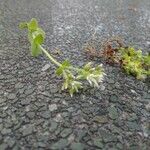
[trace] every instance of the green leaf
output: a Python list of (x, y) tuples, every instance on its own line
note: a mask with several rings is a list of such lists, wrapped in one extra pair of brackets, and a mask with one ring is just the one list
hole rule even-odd
[(42, 38), (45, 38), (45, 33), (42, 29), (38, 28), (36, 30), (32, 31), (31, 32), (34, 37), (35, 37), (40, 34), (44, 37)]
[(29, 21), (28, 26), (29, 30), (36, 30), (38, 27), (38, 23), (36, 19), (34, 18), (32, 18), (30, 22)]
[(149, 69), (146, 73), (146, 75), (150, 76), (150, 71)]
[(82, 88), (82, 83), (78, 81), (72, 80), (74, 81), (70, 81), (69, 92), (71, 96), (72, 97), (74, 93), (78, 92), (80, 88), (81, 90), (83, 87)]
[(60, 67), (56, 69), (56, 73), (59, 77), (63, 72), (63, 71), (62, 67)]
[(37, 30), (38, 34), (42, 34), (43, 38), (45, 38), (45, 33), (41, 28), (37, 28)]
[(144, 61), (145, 65), (150, 67), (150, 55), (148, 55), (144, 57)]
[[(61, 66), (56, 70), (56, 73), (59, 77), (63, 72), (64, 70), (65, 72), (65, 69), (71, 66), (70, 62), (68, 60), (64, 60), (66, 61), (62, 62)], [(69, 70), (68, 69), (68, 71), (69, 71)]]
[(128, 50), (128, 52), (130, 56), (134, 56), (135, 54), (135, 49), (132, 47), (131, 46)]
[(31, 47), (31, 55), (35, 57), (39, 56), (42, 52), (39, 46), (39, 45), (34, 42), (32, 42)]
[(19, 28), (21, 29), (24, 29), (28, 28), (28, 23), (27, 22), (23, 22), (19, 24)]
[(34, 39), (34, 41), (35, 43), (40, 45), (44, 42), (44, 38), (42, 34), (38, 34)]
[(65, 60), (62, 64), (63, 67), (65, 68), (71, 66), (70, 62), (67, 60)]
[(86, 70), (92, 69), (91, 68), (92, 62), (90, 62), (86, 64), (83, 68)]

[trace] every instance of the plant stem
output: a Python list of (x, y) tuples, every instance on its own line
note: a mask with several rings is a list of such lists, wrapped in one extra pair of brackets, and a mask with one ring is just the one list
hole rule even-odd
[(60, 67), (62, 65), (52, 57), (41, 45), (40, 47), (41, 49), (50, 60), (55, 64)]
[[(41, 49), (50, 60), (55, 64), (60, 67), (61, 65), (58, 61), (53, 58), (41, 45), (40, 47)], [(69, 69), (77, 71), (81, 71), (81, 69), (72, 67), (71, 65), (69, 68)]]

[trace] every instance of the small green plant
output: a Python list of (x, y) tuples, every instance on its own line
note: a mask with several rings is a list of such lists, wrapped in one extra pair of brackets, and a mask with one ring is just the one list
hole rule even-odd
[(150, 75), (150, 55), (143, 55), (141, 50), (136, 50), (132, 47), (127, 47), (129, 48), (120, 48), (119, 51), (119, 59), (121, 60), (122, 64), (121, 64), (123, 68), (128, 74), (132, 74), (132, 75), (136, 76), (137, 79), (144, 79), (148, 76)]
[(92, 63), (90, 62), (88, 63), (82, 68), (73, 67), (68, 60), (63, 61), (65, 62), (60, 63), (51, 56), (52, 55), (48, 53), (48, 51), (43, 48), (42, 45), (44, 42), (45, 37), (45, 33), (39, 26), (37, 20), (33, 18), (30, 22), (26, 22), (20, 23), (20, 28), (23, 29), (28, 29), (28, 39), (31, 45), (31, 55), (35, 57), (39, 56), (42, 52), (50, 59), (50, 61), (54, 63), (58, 68), (56, 69), (56, 73), (58, 76), (62, 76), (64, 80), (64, 82), (62, 86), (62, 90), (64, 90), (68, 89), (71, 96), (73, 96), (74, 93), (79, 91), (79, 89), (83, 88), (83, 80), (87, 80), (90, 84), (91, 86), (98, 87), (98, 84), (103, 81), (104, 71), (101, 65), (98, 65), (98, 66), (94, 68)]
[(146, 55), (143, 55), (141, 50), (136, 50), (132, 47), (125, 47), (122, 41), (118, 38), (113, 38), (109, 40), (108, 40), (102, 45), (104, 49), (102, 51), (98, 52), (95, 48), (91, 47), (86, 48), (87, 52), (89, 56), (98, 57), (104, 58), (108, 64), (116, 64), (123, 68), (127, 74), (131, 74), (137, 78), (138, 79), (144, 79), (150, 76), (150, 53)]

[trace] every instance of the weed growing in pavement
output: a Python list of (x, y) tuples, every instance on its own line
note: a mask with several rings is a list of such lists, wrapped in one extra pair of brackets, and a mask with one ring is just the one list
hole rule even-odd
[(83, 80), (87, 80), (91, 86), (98, 87), (98, 84), (103, 81), (104, 71), (101, 64), (95, 67), (92, 66), (94, 65), (90, 62), (81, 68), (79, 68), (72, 66), (68, 60), (66, 60), (61, 63), (59, 62), (55, 59), (52, 56), (47, 50), (42, 47), (42, 45), (44, 42), (45, 36), (45, 32), (40, 28), (36, 19), (34, 18), (32, 18), (30, 22), (23, 22), (19, 25), (21, 29), (27, 29), (28, 31), (28, 39), (31, 45), (31, 55), (35, 57), (36, 57), (43, 53), (48, 57), (50, 61), (54, 63), (58, 68), (56, 69), (56, 73), (57, 75), (62, 77), (64, 80), (62, 87), (62, 90), (64, 90), (68, 89), (71, 96), (73, 96), (73, 94), (83, 88)]

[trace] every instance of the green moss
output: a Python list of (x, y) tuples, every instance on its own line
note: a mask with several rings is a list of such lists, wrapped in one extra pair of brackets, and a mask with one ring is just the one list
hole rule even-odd
[(144, 79), (150, 75), (150, 56), (149, 54), (145, 55), (143, 55), (141, 50), (136, 50), (132, 47), (127, 47), (129, 48), (120, 48), (118, 52), (119, 52), (119, 56), (122, 63), (121, 64), (122, 68), (124, 69), (127, 74), (131, 74), (135, 76), (138, 79)]

